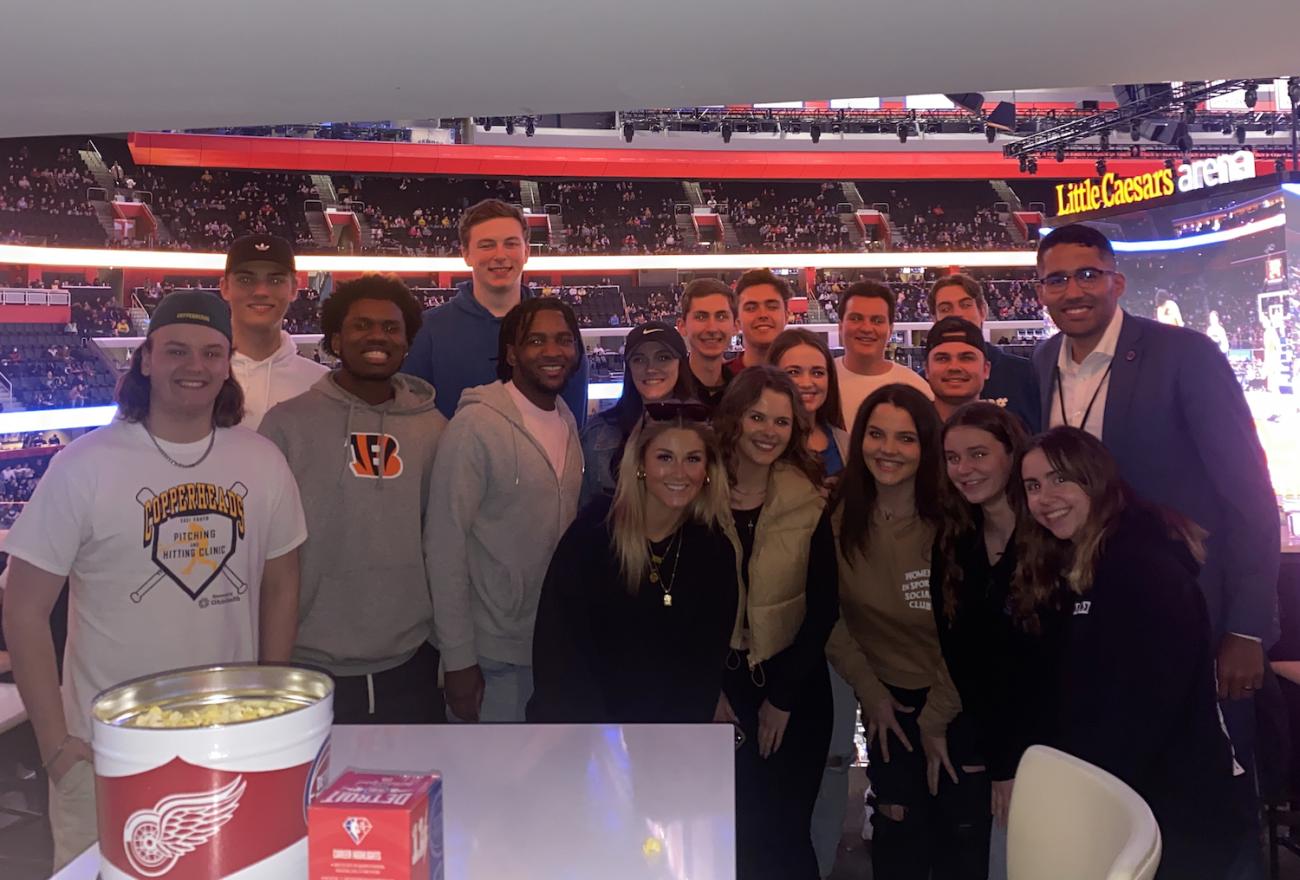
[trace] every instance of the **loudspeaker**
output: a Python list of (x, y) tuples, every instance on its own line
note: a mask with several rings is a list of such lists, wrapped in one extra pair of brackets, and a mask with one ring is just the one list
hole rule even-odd
[(945, 96), (956, 105), (972, 113), (978, 113), (982, 110), (984, 102), (984, 96), (980, 93), (958, 93), (954, 94), (945, 94)]

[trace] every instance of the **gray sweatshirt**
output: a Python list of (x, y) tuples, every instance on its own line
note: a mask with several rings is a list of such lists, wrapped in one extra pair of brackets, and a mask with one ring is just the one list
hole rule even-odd
[(274, 406), (261, 422), (260, 432), (274, 442), (286, 457), (301, 492), (309, 536), (302, 549), (299, 627), (292, 660), (319, 666), (339, 676), (371, 674), (400, 666), (432, 635), (432, 604), (424, 565), (422, 530), (434, 457), (447, 420), (435, 409), (432, 385), (403, 373), (393, 376), (396, 398), (374, 407), (339, 387), (329, 373), (304, 394)]
[(561, 397), (556, 402), (570, 429), (563, 478), (558, 477), (542, 446), (531, 436), (505, 384), (498, 382), (466, 390), (441, 442), (434, 468), (430, 508), (425, 531), (425, 551), (435, 611), (435, 631), (446, 669), (455, 671), (478, 664), (480, 657), (530, 667), (535, 616), (542, 585), (555, 546), (574, 518), (582, 480), (583, 459), (574, 418)]

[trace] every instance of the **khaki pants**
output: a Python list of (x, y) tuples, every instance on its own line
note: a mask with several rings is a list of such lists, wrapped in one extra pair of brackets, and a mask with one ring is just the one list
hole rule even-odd
[(57, 785), (51, 781), (49, 815), (54, 845), (54, 871), (58, 871), (97, 841), (97, 818), (95, 798), (95, 775), (92, 765), (82, 760), (70, 768)]

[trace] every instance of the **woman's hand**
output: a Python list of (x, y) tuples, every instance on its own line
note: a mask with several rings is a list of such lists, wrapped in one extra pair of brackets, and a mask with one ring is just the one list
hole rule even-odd
[(765, 699), (759, 708), (758, 717), (759, 724), (758, 737), (759, 757), (768, 758), (780, 748), (791, 713), (776, 707)]
[(889, 763), (888, 733), (892, 731), (907, 750), (911, 752), (913, 748), (896, 719), (896, 712), (911, 713), (915, 710), (899, 703), (891, 696), (887, 696), (873, 707), (868, 714), (867, 741), (869, 750), (878, 734), (881, 757), (885, 763)]
[(922, 732), (922, 740), (923, 748), (926, 758), (928, 792), (933, 796), (937, 796), (940, 778), (940, 769), (946, 770), (950, 779), (955, 785), (959, 782), (949, 756), (946, 739), (946, 735), (940, 736), (933, 736)]

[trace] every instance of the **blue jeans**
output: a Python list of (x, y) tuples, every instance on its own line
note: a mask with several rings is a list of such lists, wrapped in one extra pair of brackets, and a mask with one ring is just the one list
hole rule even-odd
[[(521, 723), (525, 722), (525, 708), (533, 692), (533, 675), (531, 666), (517, 665), (480, 657), (478, 663), (484, 679), (484, 693), (479, 715), (480, 722)], [(447, 713), (448, 721), (461, 723), (448, 706)]]

